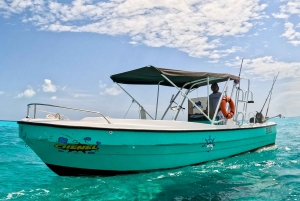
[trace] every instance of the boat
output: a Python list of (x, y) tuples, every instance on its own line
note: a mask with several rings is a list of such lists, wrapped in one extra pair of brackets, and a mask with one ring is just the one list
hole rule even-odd
[[(139, 119), (119, 119), (106, 116), (100, 112), (69, 107), (38, 103), (31, 103), (27, 105), (27, 117), (19, 121), (19, 136), (54, 173), (63, 176), (98, 175), (107, 176), (122, 174), (162, 170), (204, 163), (210, 161), (221, 159), (271, 145), (275, 144), (276, 136), (276, 123), (272, 122), (265, 118), (257, 121), (255, 113), (247, 111), (247, 105), (253, 103), (253, 94), (250, 88), (250, 79), (229, 74), (205, 72), (197, 72), (160, 68), (152, 66), (147, 66), (141, 68), (113, 75), (110, 77), (139, 107)], [(121, 84), (142, 85), (154, 85), (168, 87), (173, 87), (178, 90), (177, 94), (172, 96), (170, 103), (161, 118), (157, 118), (157, 110), (158, 104), (156, 104), (156, 112), (153, 117), (130, 93), (123, 88)], [(200, 87), (207, 87), (207, 98), (209, 94), (210, 84), (223, 82), (224, 86), (217, 107), (221, 106), (223, 117), (218, 117), (220, 112), (216, 110), (211, 116), (212, 111), (206, 110), (196, 101), (189, 97), (190, 92)], [(69, 110), (76, 112), (83, 112), (88, 115), (80, 120), (71, 120), (64, 114), (38, 109), (41, 108)], [(188, 121), (178, 121), (177, 117), (186, 99), (196, 112), (188, 114)], [(165, 119), (167, 112), (174, 112), (172, 119)], [(246, 83), (245, 90), (241, 86), (241, 82)], [(233, 83), (231, 91), (229, 83)], [(157, 101), (159, 98), (159, 93), (157, 93)], [(209, 105), (209, 97), (206, 104)], [(96, 117), (89, 114), (96, 114)]]

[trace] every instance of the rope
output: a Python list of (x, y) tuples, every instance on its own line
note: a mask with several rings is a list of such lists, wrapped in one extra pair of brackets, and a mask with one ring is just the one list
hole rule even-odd
[(125, 115), (124, 118), (124, 120), (127, 115), (131, 107), (134, 102), (134, 100), (132, 100), (132, 102)]

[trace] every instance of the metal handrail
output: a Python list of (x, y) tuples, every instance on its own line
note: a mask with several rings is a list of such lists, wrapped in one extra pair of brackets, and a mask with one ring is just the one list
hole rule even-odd
[(111, 124), (111, 122), (101, 113), (97, 111), (86, 110), (82, 109), (67, 107), (54, 105), (48, 104), (35, 103), (31, 103), (27, 105), (27, 114), (26, 118), (29, 118), (29, 112), (30, 106), (34, 106), (34, 120), (36, 117), (36, 111), (37, 111), (36, 107), (37, 105), (42, 106), (54, 107), (58, 108), (71, 110), (85, 112), (91, 113), (98, 114), (104, 118), (108, 123), (109, 124)]
[[(242, 126), (243, 125), (245, 116), (243, 112), (238, 112), (237, 115), (236, 124), (237, 122), (238, 126)], [(239, 123), (238, 117), (241, 113), (243, 116), (242, 121), (241, 119), (241, 123)]]
[[(253, 93), (250, 89), (249, 91), (246, 91), (245, 94), (245, 99), (247, 96), (247, 94), (248, 92), (251, 96), (251, 101), (253, 101)], [(249, 101), (248, 99), (247, 101)]]
[[(239, 102), (242, 101), (243, 103), (243, 117), (242, 121), (244, 121), (247, 116), (246, 116), (247, 111), (247, 107), (249, 99), (249, 94), (251, 94), (251, 99), (253, 102), (253, 94), (251, 90), (250, 92), (250, 80), (247, 78), (240, 77), (240, 81), (242, 80), (242, 79), (247, 81), (247, 90), (244, 90), (240, 88), (241, 82), (239, 84), (238, 88), (237, 86), (236, 97), (235, 101), (236, 109), (235, 113), (236, 115), (234, 117), (235, 121), (238, 121), (238, 110)], [(242, 98), (240, 101), (240, 92), (242, 92)]]
[(197, 105), (181, 90), (183, 89), (181, 89), (174, 84), (169, 78), (162, 74), (160, 75), (162, 76), (172, 85), (179, 91), (181, 92), (182, 96), (183, 96), (189, 100), (192, 104), (192, 105), (198, 109), (206, 118), (210, 120), (210, 119)]
[(134, 99), (135, 103), (137, 103), (141, 109), (143, 108), (147, 115), (153, 120), (155, 119), (144, 109), (144, 107), (134, 98), (133, 98), (134, 97), (130, 95), (129, 92), (126, 91), (119, 83), (115, 82), (128, 96), (132, 98), (133, 101)]

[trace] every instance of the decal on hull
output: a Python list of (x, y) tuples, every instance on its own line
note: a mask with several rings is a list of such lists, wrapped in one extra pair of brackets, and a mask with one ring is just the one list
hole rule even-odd
[(210, 149), (206, 152), (208, 152), (212, 151), (215, 145), (214, 142), (215, 138), (212, 139), (210, 135), (208, 139), (205, 139), (206, 143), (206, 145), (201, 146), (204, 147), (208, 148)]
[(99, 145), (91, 145), (83, 144), (77, 143), (79, 144), (55, 144), (54, 147), (60, 150), (67, 150), (69, 152), (74, 152), (72, 151), (80, 152), (80, 151), (84, 153), (92, 151), (95, 151), (99, 149), (98, 146)]

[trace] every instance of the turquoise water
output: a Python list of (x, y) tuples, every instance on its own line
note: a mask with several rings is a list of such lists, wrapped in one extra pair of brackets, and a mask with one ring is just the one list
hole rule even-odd
[(60, 177), (53, 173), (36, 155), (22, 140), (18, 138), (18, 126), (16, 122), (0, 121), (0, 200), (99, 200), (193, 200), (300, 200), (300, 117), (295, 118), (275, 119), (278, 124), (276, 145), (258, 151), (237, 156), (196, 166), (190, 166), (179, 169), (110, 177)]

